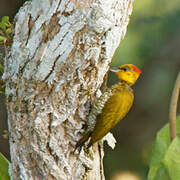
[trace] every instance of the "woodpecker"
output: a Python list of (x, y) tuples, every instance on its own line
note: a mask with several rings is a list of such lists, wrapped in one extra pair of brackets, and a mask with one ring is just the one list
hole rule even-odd
[(90, 137), (90, 140), (87, 146), (87, 148), (91, 147), (93, 144), (102, 138), (121, 120), (122, 120), (129, 111), (133, 103), (134, 98), (134, 94), (132, 89), (131, 87), (136, 81), (141, 73), (141, 72), (135, 65), (131, 64), (125, 64), (119, 67), (110, 67), (110, 71), (114, 72), (120, 80), (120, 82), (107, 89), (97, 100), (92, 106), (90, 113), (87, 120), (87, 129), (84, 135), (77, 143), (75, 148), (76, 150), (79, 146), (81, 148), (84, 144)]

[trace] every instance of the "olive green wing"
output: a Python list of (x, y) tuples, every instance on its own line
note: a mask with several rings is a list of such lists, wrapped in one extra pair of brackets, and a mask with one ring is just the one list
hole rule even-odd
[(103, 107), (102, 113), (97, 116), (96, 123), (94, 130), (92, 133), (91, 138), (91, 140), (88, 146), (90, 146), (97, 141), (106, 135), (120, 120), (124, 118), (124, 117), (129, 111), (133, 103), (134, 97), (133, 93), (127, 89), (123, 88), (110, 97), (105, 104), (104, 109)]

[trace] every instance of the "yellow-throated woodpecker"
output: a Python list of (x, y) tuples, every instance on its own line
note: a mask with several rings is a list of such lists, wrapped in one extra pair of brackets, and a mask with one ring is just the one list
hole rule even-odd
[(90, 138), (90, 140), (87, 146), (87, 148), (88, 148), (103, 137), (121, 120), (122, 120), (129, 111), (133, 103), (134, 97), (133, 91), (131, 87), (136, 81), (141, 73), (141, 71), (134, 65), (130, 64), (126, 64), (117, 68), (113, 67), (110, 68), (110, 71), (113, 71), (117, 75), (120, 80), (120, 82), (107, 89), (97, 100), (92, 106), (87, 122), (88, 127), (83, 137), (77, 142), (76, 147), (75, 149), (79, 147), (82, 147), (86, 141)]

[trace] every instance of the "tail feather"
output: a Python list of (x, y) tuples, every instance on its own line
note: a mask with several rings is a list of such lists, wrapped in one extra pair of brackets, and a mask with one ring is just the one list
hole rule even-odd
[(82, 147), (89, 138), (91, 136), (92, 132), (87, 132), (77, 143), (75, 147), (74, 153), (78, 147), (79, 149), (80, 147), (80, 152)]

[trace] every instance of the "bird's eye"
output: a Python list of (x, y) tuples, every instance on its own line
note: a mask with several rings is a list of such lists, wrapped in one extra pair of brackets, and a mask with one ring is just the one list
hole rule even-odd
[(124, 71), (128, 71), (130, 69), (127, 67), (123, 67), (122, 70)]

